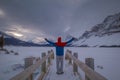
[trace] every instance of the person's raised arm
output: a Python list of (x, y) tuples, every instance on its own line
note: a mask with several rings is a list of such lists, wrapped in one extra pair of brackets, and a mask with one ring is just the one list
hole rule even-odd
[(54, 46), (56, 44), (54, 42), (50, 41), (46, 38), (45, 37), (45, 41), (46, 41), (50, 44)]
[(70, 43), (75, 39), (74, 38), (70, 39), (70, 40), (66, 42), (66, 44)]

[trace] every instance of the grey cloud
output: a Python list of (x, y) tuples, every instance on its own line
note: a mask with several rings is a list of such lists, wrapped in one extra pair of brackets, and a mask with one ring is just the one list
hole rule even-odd
[[(33, 31), (38, 30), (37, 32), (39, 32), (39, 30), (44, 32), (47, 34), (52, 35), (56, 37), (61, 35), (70, 34), (74, 34), (79, 35), (86, 30), (92, 26), (96, 24), (101, 22), (107, 15), (112, 14), (119, 12), (120, 8), (120, 0), (0, 0), (0, 8), (5, 11), (6, 15), (6, 17), (4, 18), (0, 18), (0, 27), (3, 27), (8, 26), (12, 24), (21, 25), (26, 28), (33, 30)], [(68, 30), (66, 34), (65, 31), (65, 30), (68, 26), (72, 28)]]

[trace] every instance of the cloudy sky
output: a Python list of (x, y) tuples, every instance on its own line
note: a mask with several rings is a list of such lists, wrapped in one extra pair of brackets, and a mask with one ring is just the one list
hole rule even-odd
[(59, 35), (60, 36), (64, 37), (69, 34), (75, 36), (75, 37), (79, 37), (85, 30), (88, 30), (93, 26), (97, 24), (102, 22), (106, 16), (120, 12), (120, 0), (0, 0), (0, 31), (2, 31), (9, 34), (14, 36), (23, 40), (33, 40), (36, 42), (42, 41), (44, 37), (56, 39)]

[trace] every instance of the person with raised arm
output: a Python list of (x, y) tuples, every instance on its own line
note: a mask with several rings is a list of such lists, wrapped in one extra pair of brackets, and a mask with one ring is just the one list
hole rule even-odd
[(57, 72), (55, 73), (59, 74), (63, 74), (64, 73), (63, 70), (63, 66), (64, 52), (64, 46), (65, 46), (70, 43), (75, 39), (73, 38), (66, 42), (62, 42), (61, 40), (61, 36), (60, 38), (59, 36), (57, 42), (53, 42), (49, 40), (46, 38), (45, 39), (49, 44), (56, 47), (56, 64)]

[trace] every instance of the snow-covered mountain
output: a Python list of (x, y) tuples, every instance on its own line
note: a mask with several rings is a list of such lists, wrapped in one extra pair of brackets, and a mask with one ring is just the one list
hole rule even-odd
[(111, 15), (105, 18), (103, 22), (100, 24), (98, 24), (93, 27), (88, 31), (85, 31), (82, 36), (79, 37), (79, 41), (75, 42), (74, 45), (81, 46), (120, 46), (120, 13), (116, 13), (118, 14)]
[[(52, 46), (47, 42), (46, 41), (35, 43), (35, 42), (30, 40), (28, 41), (24, 41), (14, 37), (10, 35), (0, 31), (0, 36), (3, 34), (4, 35), (5, 45), (9, 45), (18, 46)], [(67, 41), (71, 39), (72, 38), (74, 37), (70, 35), (66, 36), (66, 39), (65, 40)], [(68, 45), (66, 46), (68, 46), (72, 45), (70, 44)], [(50, 39), (51, 41), (56, 42), (54, 41)]]
[(12, 36), (10, 36), (10, 35), (3, 32), (0, 32), (0, 35), (4, 34), (2, 35), (4, 35), (5, 45), (9, 45), (18, 46), (46, 46), (48, 44), (39, 44), (28, 41), (23, 41)]
[[(89, 30), (84, 32), (82, 36), (81, 36), (72, 43), (72, 45), (77, 46), (85, 46), (83, 47), (90, 46), (120, 46), (120, 13), (116, 13), (118, 14), (111, 15), (105, 18), (103, 22), (94, 26)], [(30, 46), (35, 45), (39, 46), (40, 45), (48, 45), (48, 43), (44, 42), (40, 43), (36, 44), (38, 43), (34, 43), (31, 41), (23, 41), (13, 37), (8, 34), (7, 34), (3, 33), (6, 35), (5, 37), (5, 41), (7, 45), (22, 45), (22, 46), (26, 45)], [(70, 35), (66, 36), (65, 42), (66, 41), (67, 41), (71, 39), (72, 37), (76, 38), (73, 36)], [(4, 34), (2, 33), (4, 32), (0, 32), (0, 33)]]

